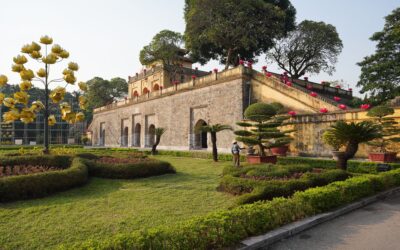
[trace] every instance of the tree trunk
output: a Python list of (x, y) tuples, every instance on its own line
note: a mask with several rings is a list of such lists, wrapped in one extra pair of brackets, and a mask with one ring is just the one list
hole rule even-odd
[(48, 79), (48, 66), (46, 63), (45, 65), (46, 76), (45, 81), (45, 102), (44, 121), (44, 147), (43, 152), (44, 154), (48, 154), (50, 153), (49, 148), (49, 128), (48, 124), (49, 110), (49, 98)]
[(156, 149), (158, 145), (160, 142), (160, 138), (162, 137), (157, 135), (156, 137), (156, 141), (152, 146), (151, 154), (154, 155), (158, 154), (157, 153)]
[(232, 55), (232, 49), (228, 49), (227, 57), (225, 66), (225, 70), (229, 69), (229, 67)]
[(212, 147), (212, 151), (214, 163), (215, 162), (219, 161), (218, 160), (217, 143), (216, 145), (217, 139), (216, 132), (211, 132), (211, 137)]
[(259, 149), (259, 156), (264, 157), (266, 156), (264, 148), (264, 146), (260, 143), (259, 145), (258, 143)]
[(349, 142), (346, 147), (344, 154), (342, 154), (338, 155), (337, 166), (337, 168), (339, 168), (343, 170), (347, 170), (347, 163), (349, 159), (353, 158), (356, 153), (358, 150), (359, 143), (355, 142)]

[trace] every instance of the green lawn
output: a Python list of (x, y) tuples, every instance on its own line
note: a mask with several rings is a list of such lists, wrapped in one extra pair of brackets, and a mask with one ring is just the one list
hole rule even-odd
[(92, 178), (88, 184), (82, 187), (40, 199), (0, 204), (0, 249), (46, 249), (53, 248), (62, 243), (69, 244), (91, 238), (98, 239), (104, 239), (118, 233), (124, 233), (139, 229), (166, 224), (172, 224), (192, 217), (196, 215), (202, 215), (214, 210), (226, 208), (234, 204), (235, 197), (216, 191), (223, 166), (230, 163), (225, 162), (217, 163), (207, 160), (159, 156), (158, 159), (169, 161), (177, 170), (177, 174), (134, 180), (115, 180)]

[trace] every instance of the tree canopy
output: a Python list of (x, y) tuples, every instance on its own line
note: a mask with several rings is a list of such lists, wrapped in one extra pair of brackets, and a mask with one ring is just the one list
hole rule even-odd
[(181, 47), (183, 44), (183, 38), (180, 33), (168, 30), (163, 30), (156, 34), (153, 38), (150, 44), (143, 47), (143, 48), (140, 52), (140, 62), (144, 65), (149, 65), (158, 61), (160, 61), (165, 65), (171, 65), (177, 62), (184, 51)]
[(375, 54), (365, 57), (363, 61), (357, 64), (361, 67), (361, 72), (360, 79), (357, 86), (362, 88), (360, 93), (369, 93), (370, 103), (379, 104), (400, 95), (400, 8), (398, 8), (385, 18), (386, 21), (383, 30), (374, 34), (370, 39), (371, 40), (377, 43)]
[(297, 79), (309, 72), (311, 74), (313, 73), (317, 74), (323, 71), (330, 74), (334, 71), (338, 55), (342, 52), (343, 45), (335, 27), (329, 24), (322, 22), (316, 22), (307, 20), (303, 20), (292, 32), (289, 32), (288, 36), (276, 41), (275, 45), (273, 47), (267, 54), (267, 60), (273, 61), (277, 63), (279, 67), (289, 73), (292, 78)]
[(87, 82), (88, 89), (87, 94), (88, 103), (90, 108), (97, 108), (111, 103), (118, 98), (126, 96), (128, 91), (128, 86), (127, 81), (123, 79), (118, 77), (110, 80), (106, 80), (102, 78), (98, 77), (94, 77), (94, 78), (88, 81)]
[(294, 23), (296, 11), (289, 0), (193, 0), (186, 0), (185, 11), (186, 30), (184, 36), (186, 48), (191, 51), (191, 55), (194, 60), (203, 64), (212, 59), (219, 60), (227, 68), (231, 65), (238, 65), (239, 57), (244, 60), (254, 60), (254, 58), (272, 47), (274, 38), (281, 37), (294, 28)]

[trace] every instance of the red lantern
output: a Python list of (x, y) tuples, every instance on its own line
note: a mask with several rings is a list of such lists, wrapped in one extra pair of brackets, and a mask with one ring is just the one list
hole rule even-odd
[(351, 91), (349, 92), (353, 91), (352, 88), (349, 88), (348, 91)]
[(239, 60), (239, 65), (244, 65), (244, 60)]
[(359, 107), (364, 110), (368, 110), (371, 106), (372, 105), (367, 104), (363, 104)]
[(262, 70), (265, 71), (267, 70), (267, 66), (262, 66)]
[(317, 93), (313, 92), (312, 92), (309, 94), (313, 97), (317, 97), (319, 95)]
[(340, 97), (334, 96), (333, 99), (337, 102), (338, 102), (342, 99)]
[(343, 104), (341, 104), (337, 106), (342, 110), (346, 110), (347, 108), (347, 106)]
[(340, 89), (342, 87), (339, 85), (337, 85), (336, 88)]
[(215, 67), (213, 71), (215, 72), (213, 73), (218, 73), (218, 69), (216, 68)]
[(268, 77), (272, 77), (272, 73), (271, 72), (267, 72), (266, 75)]
[(196, 75), (192, 75), (191, 77), (194, 81), (196, 79)]
[(328, 109), (326, 108), (321, 108), (320, 111), (322, 113), (328, 113)]
[(286, 83), (287, 86), (292, 87), (292, 82), (288, 81)]
[(287, 76), (288, 74), (289, 73), (285, 71), (283, 74), (283, 75)]
[(295, 116), (298, 114), (294, 111), (289, 111), (288, 114), (293, 117), (294, 116)]

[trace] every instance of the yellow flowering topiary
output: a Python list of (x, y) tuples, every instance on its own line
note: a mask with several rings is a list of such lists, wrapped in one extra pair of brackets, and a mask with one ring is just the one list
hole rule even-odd
[(57, 61), (57, 55), (52, 53), (51, 53), (46, 56), (42, 58), (42, 62), (48, 64), (55, 64)]
[(75, 121), (78, 122), (82, 122), (85, 118), (85, 116), (83, 112), (78, 112), (75, 117)]
[(32, 86), (32, 83), (29, 81), (25, 81), (21, 82), (19, 86), (20, 86), (21, 91), (25, 91), (29, 90)]
[(86, 109), (88, 105), (88, 101), (86, 97), (84, 96), (79, 96), (79, 104), (80, 108), (84, 110)]
[(33, 50), (31, 44), (27, 44), (25, 45), (21, 48), (21, 52), (24, 53), (30, 54)]
[(52, 53), (58, 54), (62, 52), (63, 50), (61, 46), (57, 44), (54, 44), (52, 47), (51, 52), (52, 50)]
[(55, 103), (59, 103), (62, 99), (63, 101), (66, 92), (65, 88), (61, 87), (57, 87), (52, 91), (51, 92), (49, 98), (50, 96), (50, 99)]
[(3, 114), (3, 119), (5, 123), (10, 123), (19, 119), (20, 115), (18, 111), (19, 110), (12, 108), (14, 109), (11, 109)]
[(42, 57), (42, 53), (41, 55), (40, 51), (32, 51), (30, 54), (31, 57), (35, 59), (38, 59)]
[(66, 82), (73, 85), (76, 81), (77, 80), (75, 76), (73, 75), (75, 74), (68, 74), (64, 76), (64, 78), (65, 82)]
[(72, 110), (70, 105), (68, 104), (70, 103), (64, 102), (60, 104), (60, 109), (62, 113), (68, 113), (72, 111), (70, 110)]
[(26, 105), (27, 105), (29, 99), (29, 95), (25, 92), (21, 91), (17, 92), (14, 93), (14, 98), (16, 101), (16, 103), (20, 103)]
[(27, 59), (24, 55), (19, 55), (15, 57), (14, 56), (13, 60), (15, 64), (19, 64), (22, 65), (26, 63), (27, 63), (28, 60)]
[(37, 72), (37, 76), (42, 77), (42, 78), (46, 77), (46, 70), (42, 68), (40, 68)]
[(45, 107), (43, 103), (40, 100), (32, 102), (31, 110), (37, 113), (37, 112), (41, 112), (39, 111), (45, 108)]
[(25, 70), (24, 66), (22, 65), (17, 64), (13, 64), (12, 67), (12, 71), (15, 72), (19, 73), (23, 70)]
[(3, 101), (3, 104), (7, 107), (11, 108), (15, 108), (14, 107), (16, 103), (16, 102), (13, 98), (7, 97), (9, 98), (5, 98)]
[(73, 71), (78, 71), (79, 67), (77, 63), (73, 62), (70, 62), (68, 65), (68, 69), (72, 70)]
[(35, 113), (31, 110), (27, 108), (24, 108), (21, 112), (19, 117), (22, 122), (27, 124), (32, 122), (34, 121), (36, 117)]
[(3, 103), (5, 96), (3, 93), (0, 93), (0, 105), (3, 104)]
[(56, 123), (56, 119), (54, 115), (50, 115), (48, 118), (48, 125), (50, 126), (54, 126)]
[(34, 77), (34, 72), (32, 70), (28, 69), (25, 69), (21, 71), (20, 74), (21, 79), (24, 80), (31, 81)]
[(69, 52), (65, 50), (63, 50), (59, 55), (59, 57), (65, 59), (69, 57)]
[(52, 38), (46, 35), (44, 37), (43, 35), (40, 39), (40, 43), (47, 45), (52, 44), (53, 40)]
[(87, 84), (84, 82), (79, 82), (78, 85), (80, 89), (81, 90), (85, 92), (86, 92), (88, 88), (87, 89)]
[(0, 86), (3, 87), (7, 84), (8, 80), (7, 76), (3, 75), (0, 75)]

